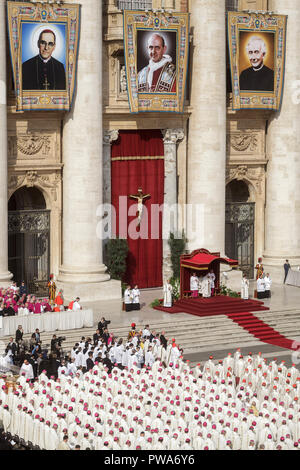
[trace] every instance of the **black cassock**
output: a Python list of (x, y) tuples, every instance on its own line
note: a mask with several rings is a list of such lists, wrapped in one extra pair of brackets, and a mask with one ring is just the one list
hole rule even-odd
[(38, 54), (37, 56), (36, 56), (23, 63), (22, 68), (22, 90), (66, 90), (66, 75), (64, 65), (52, 57), (45, 64)]
[(260, 70), (256, 71), (251, 67), (243, 71), (240, 76), (240, 90), (251, 91), (267, 91), (271, 92), (274, 91), (274, 71), (264, 65)]

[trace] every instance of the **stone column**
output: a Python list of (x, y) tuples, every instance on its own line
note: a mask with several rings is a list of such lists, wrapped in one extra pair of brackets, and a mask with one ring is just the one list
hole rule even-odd
[(189, 124), (188, 168), (187, 185), (187, 203), (192, 205), (193, 213), (189, 213), (187, 223), (187, 234), (189, 251), (199, 248), (205, 248), (212, 251), (219, 251), (224, 254), (225, 242), (225, 179), (226, 157), (226, 59), (225, 0), (192, 0), (191, 5), (191, 26), (193, 30), (192, 82), (191, 99), (192, 113)]
[(119, 130), (105, 130), (103, 134), (103, 202), (107, 204), (111, 204), (111, 147), (112, 143), (118, 139), (119, 134)]
[(63, 133), (63, 161), (64, 165), (63, 180), (63, 244), (62, 263), (58, 278), (58, 285), (63, 288), (64, 297), (68, 300), (78, 295), (82, 301), (92, 301), (106, 299), (121, 298), (120, 282), (115, 281), (108, 282), (110, 278), (103, 263), (102, 246), (102, 241), (97, 235), (97, 226), (100, 221), (97, 211), (103, 202), (103, 167), (102, 120), (102, 3), (97, 0), (85, 0), (81, 8), (81, 30), (78, 62), (77, 89), (72, 111), (65, 117)]
[(184, 138), (184, 133), (183, 129), (168, 129), (163, 131), (164, 137), (164, 165), (165, 169), (164, 190), (164, 205), (163, 228), (163, 280), (171, 278), (173, 274), (171, 264), (171, 253), (168, 241), (170, 233), (178, 234), (178, 212), (177, 208), (178, 200), (177, 177), (177, 143)]
[(8, 194), (7, 181), (8, 177), (7, 168), (7, 143), (8, 139), (7, 132), (7, 107), (6, 98), (7, 94), (6, 75), (6, 0), (0, 0), (0, 212), (1, 216), (0, 235), (0, 286), (6, 287), (12, 275), (8, 270)]
[(284, 276), (283, 266), (285, 259), (289, 259), (291, 266), (300, 266), (300, 260), (300, 117), (299, 92), (294, 88), (298, 85), (299, 90), (300, 69), (299, 54), (300, 31), (299, 27), (300, 17), (300, 3), (292, 0), (274, 0), (271, 8), (273, 12), (288, 15), (285, 79), (285, 88), (281, 111), (272, 115), (269, 124), (267, 136), (267, 157), (269, 161), (267, 169), (265, 227), (265, 249), (263, 258), (264, 270), (270, 273), (274, 281), (282, 283)]

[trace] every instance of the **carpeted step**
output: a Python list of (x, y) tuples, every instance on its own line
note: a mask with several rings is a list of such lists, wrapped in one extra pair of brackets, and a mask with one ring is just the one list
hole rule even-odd
[(229, 298), (225, 296), (220, 296), (208, 299), (183, 299), (174, 304), (173, 309), (165, 309), (162, 307), (157, 307), (157, 310), (161, 310), (170, 313), (179, 313), (183, 312), (201, 317), (206, 317), (220, 315), (225, 315), (236, 324), (255, 338), (268, 344), (272, 344), (278, 346), (288, 349), (292, 349), (293, 341), (286, 338), (266, 323), (251, 313), (249, 312), (258, 312), (270, 310), (264, 306), (263, 302), (255, 300), (243, 300), (239, 298)]

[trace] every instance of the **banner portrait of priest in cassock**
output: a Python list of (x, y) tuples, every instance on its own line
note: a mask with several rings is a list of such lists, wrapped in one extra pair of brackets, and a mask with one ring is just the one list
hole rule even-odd
[(245, 43), (245, 47), (241, 46), (241, 54), (244, 60), (242, 61), (245, 65), (240, 64), (241, 73), (239, 78), (241, 91), (273, 92), (274, 92), (274, 67), (273, 63), (274, 59), (274, 34), (266, 33), (264, 36), (255, 34), (250, 35)]
[[(64, 63), (53, 56), (64, 58), (65, 50), (64, 35), (59, 27), (50, 24), (46, 24), (41, 27), (38, 24), (38, 37), (37, 34), (37, 28), (30, 30), (28, 25), (23, 25), (24, 31), (22, 45), (23, 52), (22, 56), (27, 58), (22, 62), (22, 86), (23, 90), (66, 90), (66, 72)], [(36, 54), (32, 57), (28, 58), (29, 52)]]
[[(176, 33), (168, 32), (163, 33), (154, 31), (150, 32), (139, 31), (138, 34), (138, 84), (138, 93), (176, 93), (176, 65), (173, 61), (176, 56)], [(145, 52), (143, 54), (143, 48)]]

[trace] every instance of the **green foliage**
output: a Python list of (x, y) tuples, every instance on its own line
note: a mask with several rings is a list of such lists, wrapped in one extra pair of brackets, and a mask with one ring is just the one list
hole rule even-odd
[(122, 280), (126, 272), (127, 266), (126, 262), (128, 251), (128, 243), (126, 239), (122, 239), (116, 238), (117, 239), (112, 239), (107, 242), (105, 249), (105, 262), (109, 273), (112, 279), (118, 280)]
[(234, 298), (239, 298), (240, 296), (240, 294), (228, 288), (224, 285), (221, 285), (220, 288), (220, 293), (221, 295), (225, 295)]
[(172, 296), (174, 301), (175, 301), (179, 300), (180, 294), (180, 280), (178, 279), (173, 278), (170, 280), (170, 284), (171, 284), (173, 289)]
[(184, 253), (186, 246), (186, 239), (184, 230), (179, 238), (178, 235), (175, 239), (175, 233), (170, 233), (170, 236), (168, 242), (171, 252), (171, 261), (173, 273), (173, 278), (175, 279), (179, 279), (180, 277), (180, 256)]
[(150, 305), (152, 308), (161, 306), (161, 300), (157, 299), (155, 299)]

